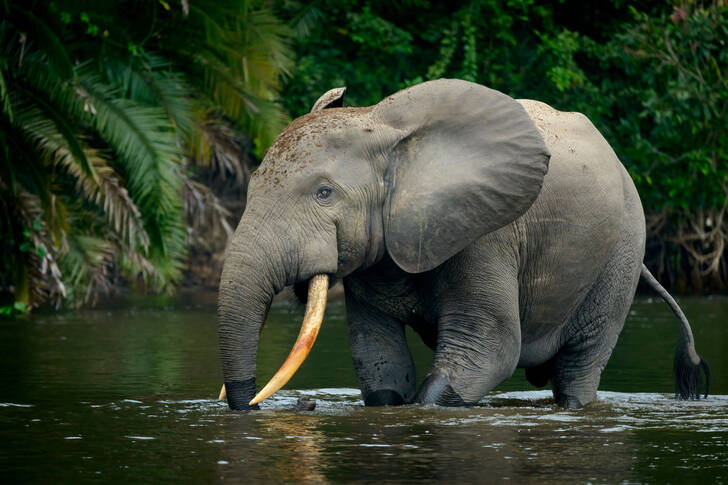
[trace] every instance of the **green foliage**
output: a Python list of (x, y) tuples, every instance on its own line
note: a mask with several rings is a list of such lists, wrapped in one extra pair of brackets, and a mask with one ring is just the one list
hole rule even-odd
[(286, 79), (283, 92), (283, 104), (294, 117), (307, 112), (318, 96), (332, 87), (347, 85), (347, 101), (353, 105), (369, 105), (402, 88), (430, 79), (442, 77), (455, 77), (482, 83), (513, 94), (530, 85), (528, 81), (535, 79), (540, 61), (535, 55), (540, 41), (539, 31), (551, 29), (551, 11), (528, 0), (503, 2), (495, 0), (479, 0), (446, 2), (412, 1), (397, 2), (320, 0), (306, 6), (306, 16), (319, 19), (304, 29), (295, 28), (301, 20), (300, 4), (291, 1), (281, 2), (278, 6), (281, 15), (291, 21), (295, 30), (300, 33), (295, 44), (299, 59), (291, 77)]
[(661, 279), (682, 289), (724, 288), (728, 286), (728, 230), (724, 225), (728, 196), (728, 81), (725, 70), (728, 65), (728, 5), (718, 1), (706, 4), (689, 1), (668, 10), (642, 13), (632, 8), (632, 19), (619, 27), (610, 40), (600, 44), (582, 35), (565, 30), (551, 36), (544, 36), (543, 53), (551, 67), (545, 73), (555, 89), (550, 102), (563, 109), (581, 111), (588, 115), (611, 143), (635, 182), (640, 193), (648, 224), (648, 261)]
[(583, 85), (586, 81), (585, 73), (580, 69), (573, 56), (580, 50), (580, 37), (577, 33), (567, 30), (563, 30), (553, 37), (546, 35), (541, 36), (541, 44), (537, 52), (542, 56), (550, 57), (549, 62), (550, 66), (545, 73), (547, 78), (556, 90), (563, 93), (568, 89)]
[[(318, 96), (333, 87), (348, 86), (347, 99), (354, 105), (370, 105), (408, 83), (407, 79), (426, 66), (419, 59), (412, 29), (408, 30), (382, 15), (382, 10), (386, 9), (402, 14), (419, 6), (417, 1), (394, 3), (383, 5), (372, 2), (361, 3), (354, 0), (321, 0), (303, 7), (299, 2), (282, 2), (277, 6), (281, 16), (289, 20), (294, 30), (299, 33), (295, 45), (298, 56), (295, 71), (285, 80), (282, 99), (284, 107), (292, 116), (299, 116), (309, 111)], [(411, 21), (418, 22), (416, 15)]]
[(610, 44), (609, 60), (624, 71), (625, 80), (616, 93), (630, 105), (615, 122), (618, 149), (639, 189), (648, 214), (648, 225), (652, 230), (656, 266), (664, 268), (669, 279), (685, 287), (688, 274), (692, 288), (728, 286), (728, 230), (725, 226), (728, 196), (728, 4), (721, 1), (706, 3), (685, 2), (658, 16), (634, 12), (635, 18)]
[[(78, 304), (91, 300), (119, 279), (156, 291), (171, 290), (180, 280), (189, 241), (185, 210), (194, 164), (210, 161), (211, 141), (204, 135), (225, 118), (251, 134), (262, 152), (285, 123), (285, 115), (275, 101), (279, 79), (292, 65), (287, 42), (289, 31), (261, 3), (227, 0), (202, 8), (184, 2), (181, 9), (159, 0), (130, 0), (115, 2), (36, 1), (24, 4), (0, 3), (0, 249), (0, 314), (22, 313), (45, 301)], [(203, 194), (218, 216), (226, 212), (208, 189), (197, 187), (195, 195)]]
[(702, 3), (686, 0), (673, 7), (651, 0), (599, 2), (511, 0), (400, 1), (359, 0), (224, 0), (203, 3), (148, 0), (93, 2), (32, 0), (28, 3), (0, 2), (0, 303), (0, 314), (24, 313), (43, 301), (83, 303), (120, 281), (157, 291), (170, 289), (180, 280), (187, 247), (208, 237), (225, 238), (230, 232), (226, 209), (210, 188), (190, 178), (203, 168), (218, 170), (243, 187), (247, 176), (237, 161), (238, 132), (248, 133), (259, 157), (291, 117), (305, 114), (324, 91), (347, 85), (347, 105), (366, 106), (408, 85), (441, 77), (455, 77), (482, 83), (515, 97), (539, 99), (559, 109), (584, 112), (609, 140), (637, 184), (648, 216), (649, 260), (664, 280), (680, 284), (688, 273), (695, 288), (708, 279), (715, 288), (728, 283), (728, 231), (724, 223), (728, 190), (728, 48), (728, 7), (723, 0)]
[[(525, 0), (519, 1), (479, 0), (443, 2), (414, 1), (394, 3), (371, 0), (365, 2), (321, 0), (307, 6), (303, 16), (298, 3), (286, 1), (277, 5), (282, 16), (289, 19), (298, 34), (295, 45), (300, 59), (283, 92), (283, 104), (294, 116), (307, 112), (317, 97), (332, 87), (347, 85), (347, 104), (368, 105), (408, 85), (441, 77), (455, 77), (475, 81), (517, 97), (542, 100), (561, 110), (584, 112), (608, 139), (635, 180), (647, 213), (650, 247), (660, 246), (649, 260), (666, 282), (677, 283), (681, 273), (698, 271), (692, 285), (699, 288), (703, 279), (716, 288), (728, 285), (728, 232), (723, 225), (728, 195), (728, 94), (726, 70), (728, 63), (728, 4), (721, 0), (704, 3), (686, 0), (673, 7), (660, 1), (638, 0), (627, 5), (623, 0), (597, 3), (562, 0), (548, 4)], [(304, 16), (317, 19), (304, 29), (295, 28)]]
[(264, 3), (236, 0), (223, 0), (201, 4), (189, 3), (189, 16), (184, 18), (184, 12), (176, 11), (170, 20), (178, 22), (161, 29), (159, 40), (155, 47), (176, 63), (196, 89), (196, 93), (209, 108), (220, 110), (254, 140), (259, 156), (268, 147), (287, 123), (288, 117), (277, 102), (280, 77), (289, 73), (293, 64), (292, 51), (288, 47), (291, 30), (278, 20)]
[(635, 23), (618, 36), (613, 45), (614, 61), (618, 62), (617, 45), (622, 52), (619, 57), (627, 56), (630, 64), (623, 66), (631, 82), (623, 87), (622, 94), (634, 103), (634, 109), (623, 114), (619, 129), (622, 150), (630, 162), (631, 172), (645, 194), (644, 200), (649, 208), (692, 209), (720, 208), (725, 205), (728, 192), (728, 58), (728, 5), (703, 8), (698, 4), (687, 4), (655, 19), (643, 13), (635, 13)]
[(19, 315), (23, 315), (28, 313), (28, 309), (24, 302), (18, 301), (12, 304), (0, 306), (0, 315), (9, 316)]

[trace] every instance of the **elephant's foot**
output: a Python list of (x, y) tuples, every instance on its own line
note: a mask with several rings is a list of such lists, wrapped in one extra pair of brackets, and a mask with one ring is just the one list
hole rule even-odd
[(368, 393), (364, 398), (365, 406), (396, 406), (406, 404), (406, 402), (402, 396), (396, 391), (389, 389), (381, 389)]
[(556, 373), (551, 383), (551, 388), (554, 394), (554, 399), (557, 405), (569, 409), (579, 409), (596, 400), (597, 396), (597, 388), (599, 385), (599, 371), (595, 369), (587, 363), (570, 361), (571, 366), (567, 366), (563, 356), (557, 356), (556, 365)]
[(558, 406), (569, 409), (579, 409), (584, 407), (584, 405), (578, 398), (571, 396), (561, 395), (557, 397), (555, 395), (556, 402)]
[(443, 406), (464, 406), (468, 405), (452, 387), (445, 376), (436, 370), (426, 377), (422, 385), (414, 399), (414, 402), (425, 403), (434, 403)]

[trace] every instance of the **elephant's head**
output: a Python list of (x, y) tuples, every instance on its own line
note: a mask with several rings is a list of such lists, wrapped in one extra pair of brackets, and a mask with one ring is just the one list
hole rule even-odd
[[(510, 223), (528, 210), (540, 191), (550, 156), (534, 124), (519, 103), (502, 93), (469, 82), (454, 80), (436, 80), (405, 89), (368, 108), (340, 108), (344, 89), (328, 91), (315, 105), (312, 112), (293, 121), (272, 145), (250, 183), (246, 209), (233, 238), (222, 274), (219, 298), (219, 339), (229, 406), (234, 409), (247, 409), (254, 394), (258, 336), (270, 299), (285, 286), (311, 281), (317, 274), (340, 278), (379, 262), (386, 254), (405, 271), (412, 273), (430, 271), (486, 233)], [(306, 342), (297, 342), (292, 353), (307, 354)], [(319, 278), (314, 286), (327, 289)], [(292, 373), (288, 360), (283, 373)]]

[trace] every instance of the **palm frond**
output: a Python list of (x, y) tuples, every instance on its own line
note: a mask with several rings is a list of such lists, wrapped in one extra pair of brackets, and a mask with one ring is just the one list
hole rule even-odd
[(22, 189), (17, 192), (16, 207), (16, 214), (26, 228), (26, 236), (30, 244), (29, 250), (25, 251), (26, 263), (23, 269), (24, 275), (20, 283), (26, 288), (20, 288), (16, 295), (16, 301), (24, 301), (29, 308), (33, 308), (43, 301), (51, 300), (58, 308), (67, 294), (67, 289), (53, 251), (53, 245), (43, 221), (43, 210), (38, 197)]
[(198, 246), (208, 246), (209, 241), (224, 241), (225, 247), (233, 234), (233, 230), (228, 221), (230, 213), (208, 186), (187, 178), (184, 185), (183, 197), (187, 219), (190, 224), (188, 234), (191, 244)]
[(297, 2), (295, 3), (297, 12), (290, 21), (289, 24), (294, 31), (297, 38), (302, 39), (309, 36), (310, 34), (323, 19), (324, 15), (318, 5), (321, 1), (315, 0), (316, 1), (308, 2), (302, 6)]
[(59, 164), (65, 167), (77, 180), (77, 190), (88, 200), (102, 208), (107, 217), (109, 225), (133, 251), (140, 247), (146, 253), (149, 249), (149, 239), (141, 213), (124, 186), (120, 176), (98, 150), (88, 147), (84, 147), (86, 155), (94, 166), (98, 177), (98, 181), (90, 179), (77, 170), (77, 165), (70, 162), (68, 154), (61, 149), (56, 151), (56, 158)]
[[(75, 305), (92, 300), (118, 278), (155, 290), (171, 289), (181, 276), (188, 245), (217, 256), (232, 232), (230, 210), (239, 212), (249, 174), (246, 158), (250, 152), (248, 137), (243, 140), (236, 129), (248, 132), (261, 153), (285, 125), (286, 115), (277, 101), (281, 75), (287, 75), (292, 67), (291, 28), (277, 20), (264, 1), (220, 0), (201, 7), (184, 1), (182, 11), (141, 0), (126, 0), (120, 3), (59, 1), (50, 3), (33, 0), (29, 5), (5, 2), (0, 20), (0, 228), (3, 232), (0, 269), (13, 271), (0, 275), (0, 297), (18, 296), (31, 307), (47, 299), (57, 304), (64, 298)], [(119, 19), (131, 12), (140, 19), (135, 25), (118, 25)], [(316, 9), (308, 9), (301, 26), (316, 16)], [(104, 36), (84, 31), (92, 26)], [(72, 12), (62, 22), (60, 12)]]
[[(53, 123), (57, 131), (51, 134), (56, 138), (54, 145), (61, 143), (61, 137), (66, 148), (79, 168), (83, 171), (85, 175), (97, 181), (98, 177), (93, 167), (89, 162), (73, 128), (69, 124), (67, 120), (67, 114), (60, 113), (52, 103), (47, 100), (40, 94), (31, 89), (24, 89), (23, 96), (33, 102), (38, 109), (32, 109), (35, 107), (20, 107), (17, 118), (20, 126), (27, 127), (31, 133), (36, 132), (41, 128), (48, 133), (49, 122)], [(37, 138), (43, 140), (42, 135)]]
[(188, 63), (191, 58), (194, 69), (188, 69), (192, 78), (201, 82), (197, 87), (201, 93), (208, 93), (210, 106), (219, 107), (223, 113), (251, 135), (261, 154), (287, 123), (287, 115), (277, 101), (281, 75), (288, 75), (293, 65), (293, 51), (291, 47), (292, 30), (276, 18), (271, 10), (263, 8), (253, 8), (246, 2), (242, 7), (237, 2), (219, 2), (203, 10), (191, 5), (189, 35), (196, 40), (188, 46), (181, 44), (178, 51)]
[(2, 70), (0, 70), (0, 102), (2, 105), (2, 113), (8, 118), (11, 123), (13, 122), (13, 111), (12, 106), (10, 100), (9, 93)]
[(146, 257), (143, 253), (134, 250), (123, 244), (117, 244), (118, 258), (117, 263), (120, 269), (120, 273), (129, 281), (133, 283), (138, 282), (155, 281), (159, 281), (164, 279), (156, 265)]
[[(91, 148), (81, 142), (80, 136), (72, 132), (70, 127), (62, 120), (60, 126), (55, 112), (49, 108), (43, 110), (38, 105), (48, 106), (48, 102), (38, 102), (38, 95), (29, 97), (38, 104), (26, 103), (18, 107), (17, 126), (35, 142), (38, 149), (45, 154), (52, 164), (65, 168), (76, 180), (79, 193), (103, 209), (107, 216), (111, 227), (124, 238), (131, 247), (141, 246), (144, 250), (148, 249), (149, 242), (139, 210), (131, 199), (120, 181), (120, 177), (96, 149)], [(86, 166), (93, 167), (89, 171)]]
[(160, 106), (164, 109), (175, 128), (183, 138), (189, 137), (197, 124), (198, 119), (196, 115), (192, 89), (182, 75), (174, 70), (171, 61), (154, 54), (146, 53), (128, 62), (123, 62), (119, 59), (111, 60), (104, 65), (104, 71), (107, 81), (110, 85), (119, 86), (123, 95), (129, 99), (146, 106)]
[(74, 306), (78, 306), (89, 301), (94, 301), (99, 294), (106, 293), (110, 290), (110, 276), (111, 270), (117, 258), (117, 247), (106, 238), (75, 234), (72, 231), (69, 235), (69, 248), (61, 257), (59, 263), (69, 287), (73, 290), (69, 292), (69, 299)]
[(248, 166), (245, 162), (246, 149), (245, 142), (237, 132), (223, 120), (210, 119), (206, 124), (201, 127), (200, 132), (208, 142), (209, 148), (208, 157), (203, 160), (203, 164), (209, 167), (219, 181), (239, 187), (246, 187), (250, 175)]
[[(84, 95), (96, 113), (88, 118), (97, 131), (115, 151), (120, 158), (129, 191), (133, 199), (142, 210), (146, 229), (150, 237), (150, 254), (161, 260), (172, 260), (184, 256), (185, 233), (182, 221), (182, 210), (179, 196), (182, 182), (180, 162), (182, 158), (181, 148), (172, 125), (162, 108), (143, 106), (126, 99), (115, 97), (113, 88), (105, 84), (92, 72), (82, 72), (78, 74)], [(172, 272), (163, 274), (168, 279), (162, 286), (179, 278), (179, 272), (172, 270), (173, 264), (166, 267)]]

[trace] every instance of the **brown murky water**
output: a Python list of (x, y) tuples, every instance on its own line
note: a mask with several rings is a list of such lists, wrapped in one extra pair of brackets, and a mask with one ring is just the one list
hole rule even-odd
[[(681, 299), (681, 303), (694, 327), (698, 348), (713, 368), (712, 394), (707, 401), (679, 402), (672, 399), (671, 365), (675, 334), (673, 317), (662, 301), (638, 298), (603, 378), (598, 403), (574, 412), (554, 407), (549, 391), (533, 390), (520, 371), (475, 407), (460, 409), (420, 406), (397, 408), (364, 408), (356, 386), (349, 354), (343, 303), (331, 303), (318, 341), (310, 357), (290, 384), (255, 413), (233, 413), (214, 399), (221, 383), (217, 351), (214, 300), (205, 295), (187, 295), (177, 300), (125, 300), (98, 310), (52, 315), (35, 315), (23, 321), (0, 320), (0, 481), (5, 482), (229, 482), (376, 482), (651, 483), (728, 483), (728, 298)], [(281, 303), (273, 307), (260, 344), (259, 381), (269, 378), (283, 359), (297, 335), (301, 308)], [(421, 379), (430, 363), (431, 352), (409, 335)], [(303, 413), (291, 410), (298, 396), (309, 395), (318, 402), (315, 412)]]

